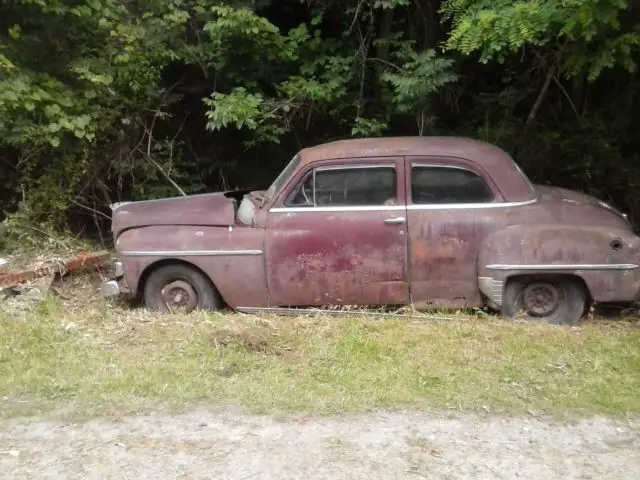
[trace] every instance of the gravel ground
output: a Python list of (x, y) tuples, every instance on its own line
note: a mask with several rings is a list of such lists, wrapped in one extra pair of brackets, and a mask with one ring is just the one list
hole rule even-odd
[(134, 479), (302, 479), (418, 478), (441, 479), (640, 479), (640, 423), (596, 419), (570, 424), (563, 424), (528, 418), (481, 417), (446, 413), (385, 413), (327, 418), (282, 419), (244, 415), (238, 412), (200, 409), (181, 415), (161, 413), (127, 417), (116, 420), (98, 419), (76, 424), (57, 419), (15, 419), (2, 421), (0, 431), (0, 478), (94, 479), (103, 478)]

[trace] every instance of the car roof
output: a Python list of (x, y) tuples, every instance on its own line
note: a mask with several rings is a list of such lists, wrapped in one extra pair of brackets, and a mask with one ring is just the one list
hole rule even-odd
[(475, 163), (486, 172), (496, 183), (506, 201), (533, 201), (537, 197), (534, 188), (526, 176), (508, 153), (496, 146), (483, 141), (464, 137), (442, 136), (414, 136), (412, 137), (390, 137), (351, 139), (331, 142), (304, 149), (299, 152), (299, 169), (317, 161), (362, 158), (363, 163), (376, 157), (405, 156), (416, 156), (455, 157)]
[(341, 159), (362, 157), (366, 158), (390, 156), (420, 156), (424, 155), (450, 157), (458, 157), (470, 160), (484, 166), (495, 166), (495, 162), (512, 162), (511, 157), (504, 151), (498, 147), (482, 141), (464, 137), (426, 136), (416, 137), (388, 137), (353, 139), (335, 141), (304, 149), (300, 151), (301, 165), (325, 159)]

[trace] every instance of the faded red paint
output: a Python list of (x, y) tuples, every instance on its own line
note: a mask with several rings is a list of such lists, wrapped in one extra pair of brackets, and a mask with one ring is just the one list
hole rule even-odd
[[(489, 277), (498, 282), (527, 272), (514, 267), (556, 264), (636, 264), (640, 258), (640, 240), (622, 216), (589, 196), (559, 188), (532, 186), (507, 153), (490, 144), (468, 139), (435, 137), (431, 138), (394, 138), (346, 140), (299, 151), (299, 165), (277, 191), (219, 193), (122, 205), (114, 213), (113, 228), (125, 274), (121, 287), (137, 295), (148, 272), (160, 261), (179, 261), (191, 264), (205, 272), (231, 307), (260, 307), (344, 305), (481, 306), (486, 300), (479, 287), (479, 277)], [(338, 208), (321, 211), (283, 210), (285, 199), (313, 167), (378, 163), (394, 163), (398, 177), (397, 198), (390, 201), (398, 210), (384, 208), (353, 211)], [(478, 208), (413, 208), (410, 193), (412, 164), (459, 166), (477, 173), (492, 190), (495, 205), (488, 204)], [(640, 272), (636, 269), (618, 271), (575, 269), (562, 272), (582, 277), (595, 301), (634, 301), (640, 289)], [(236, 216), (242, 199), (256, 209), (249, 225), (243, 225)], [(260, 254), (227, 255), (218, 253), (238, 250)], [(384, 223), (393, 217), (406, 217), (406, 223)], [(615, 239), (624, 245), (620, 251), (610, 246)], [(515, 268), (492, 269), (496, 264)], [(207, 255), (193, 255), (197, 252), (215, 252)]]

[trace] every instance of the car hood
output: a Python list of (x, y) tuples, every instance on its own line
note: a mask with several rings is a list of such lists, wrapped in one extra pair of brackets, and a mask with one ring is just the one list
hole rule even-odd
[(235, 219), (235, 201), (230, 191), (213, 193), (136, 202), (125, 202), (112, 205), (112, 231), (116, 237), (126, 230), (145, 226), (190, 225), (215, 226), (227, 226), (233, 224)]

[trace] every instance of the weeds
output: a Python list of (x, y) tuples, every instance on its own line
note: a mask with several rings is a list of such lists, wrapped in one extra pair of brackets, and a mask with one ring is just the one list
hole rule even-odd
[(56, 299), (49, 299), (22, 321), (0, 313), (0, 390), (5, 396), (2, 414), (26, 413), (23, 404), (19, 409), (11, 399), (21, 399), (36, 411), (65, 405), (86, 413), (156, 403), (179, 407), (195, 401), (232, 402), (255, 412), (283, 411), (322, 414), (383, 408), (449, 408), (524, 413), (633, 415), (640, 412), (640, 329), (624, 322), (605, 325), (589, 324), (576, 328), (513, 324), (490, 318), (463, 317), (440, 322), (324, 317), (260, 317), (197, 313), (187, 316), (154, 316), (143, 311), (125, 311), (104, 305), (67, 311)]

